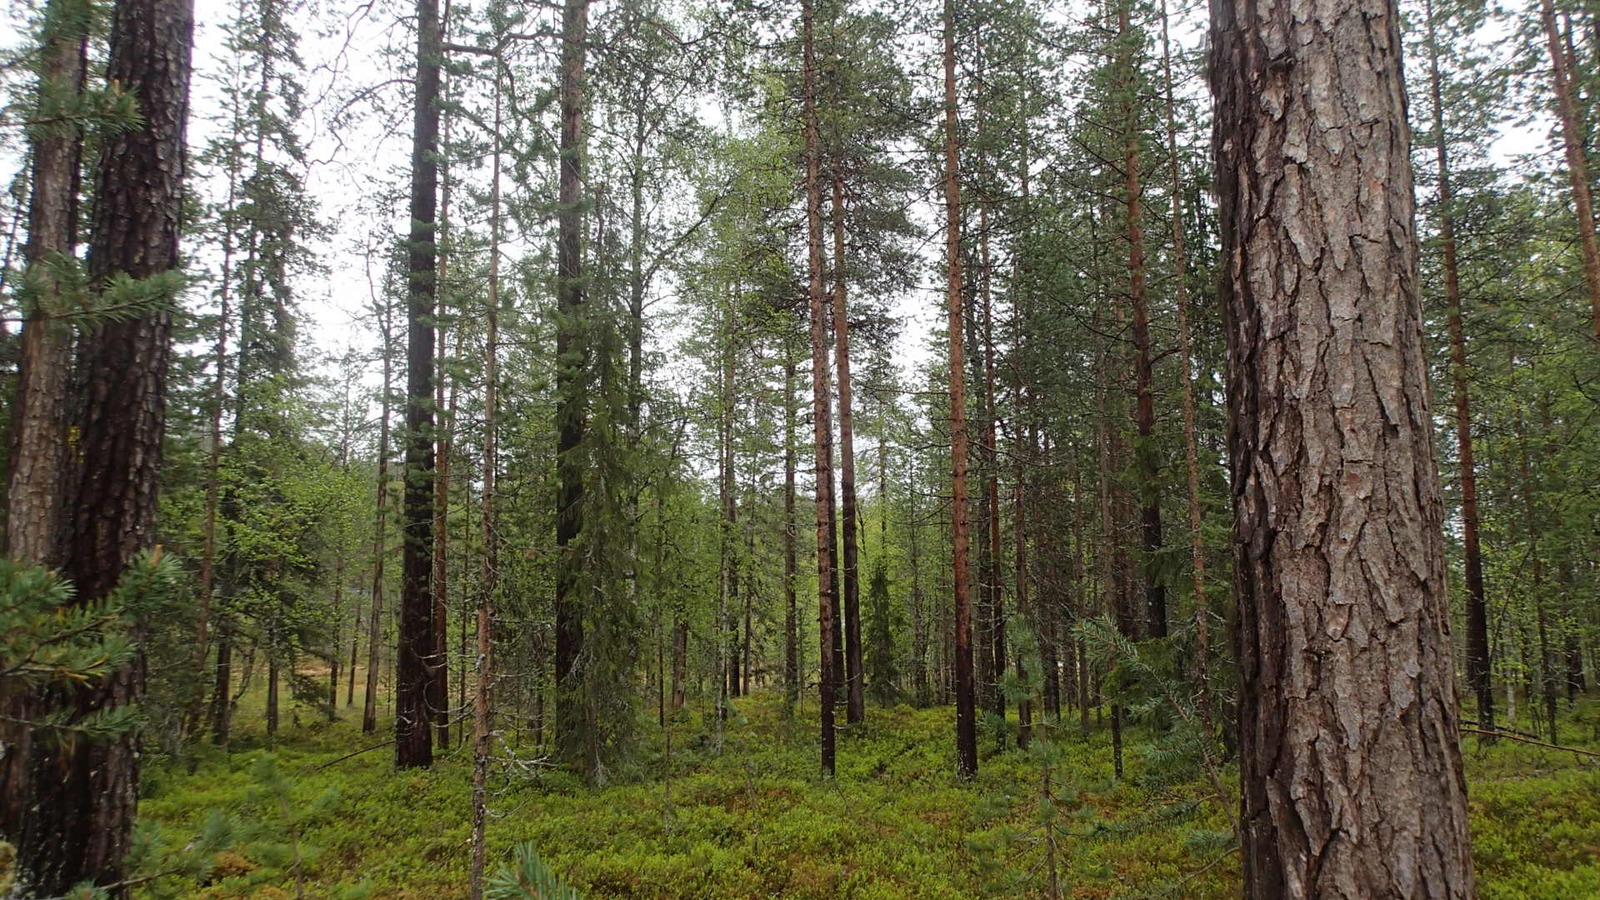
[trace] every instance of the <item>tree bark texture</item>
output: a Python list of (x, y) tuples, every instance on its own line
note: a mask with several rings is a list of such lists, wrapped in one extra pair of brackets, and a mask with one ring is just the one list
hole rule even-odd
[(430, 702), (437, 649), (434, 629), (433, 552), (435, 456), (435, 323), (437, 283), (436, 219), (438, 187), (440, 15), (437, 0), (417, 0), (418, 34), (410, 206), (409, 275), (407, 314), (407, 390), (400, 623), (396, 662), (396, 764), (402, 768), (431, 766), (433, 751)]
[[(13, 408), (9, 478), (6, 495), (6, 552), (12, 560), (51, 565), (57, 558), (62, 482), (67, 457), (66, 422), (73, 333), (71, 324), (54, 317), (62, 311), (51, 272), (52, 263), (70, 263), (74, 252), (82, 139), (75, 130), (45, 130), (32, 141), (31, 193), (28, 211), (27, 265), (41, 278), (42, 294), (25, 314)], [(40, 92), (81, 86), (85, 73), (85, 43), (89, 22), (76, 27), (67, 21), (47, 36), (41, 49)], [(69, 4), (56, 0), (46, 18), (60, 16)]]
[(1434, 457), (1417, 278), (1417, 247), (1397, 7), (1387, 0), (1259, 4), (1254, 0), (1212, 0), (1212, 65), (1224, 265), (1222, 289), (1229, 354), (1230, 457), (1234, 488), (1245, 895), (1252, 898), (1467, 898), (1474, 895), (1449, 633), (1440, 494)]
[[(172, 326), (170, 312), (153, 310), (124, 321), (98, 323), (81, 339), (77, 465), (70, 482), (72, 503), (63, 517), (61, 572), (76, 585), (76, 603), (96, 602), (112, 590), (135, 555), (148, 548), (153, 537), (163, 437)], [(120, 0), (113, 9), (108, 76), (138, 97), (141, 124), (108, 138), (102, 152), (93, 212), (88, 274), (92, 284), (103, 285), (116, 273), (142, 280), (178, 269), (185, 168), (185, 143), (194, 13), (191, 0)], [(35, 742), (29, 759), (30, 809), (20, 837), (16, 867), (24, 890), (34, 896), (59, 896), (83, 879), (106, 885), (121, 882), (138, 798), (139, 738), (136, 730), (105, 741)], [(143, 657), (100, 682), (56, 697), (75, 720), (103, 709), (138, 703), (144, 685)]]
[[(55, 563), (67, 449), (66, 431), (73, 334), (70, 323), (51, 318), (58, 310), (50, 266), (73, 257), (82, 138), (75, 133), (46, 132), (32, 140), (32, 168), (25, 261), (45, 291), (25, 314), (12, 412), (6, 515), (5, 549), (11, 560), (49, 566)], [(0, 836), (16, 839), (27, 797), (26, 763), (31, 730), (21, 722), (0, 721), (0, 740), (10, 749), (0, 761)], [(44, 36), (41, 48), (39, 91), (58, 90), (64, 85), (80, 86), (83, 79), (87, 22), (66, 23)], [(27, 718), (26, 691), (0, 693), (0, 712), (17, 719)], [(60, 9), (50, 9), (47, 18), (60, 15)], [(66, 6), (59, 0), (52, 7)]]

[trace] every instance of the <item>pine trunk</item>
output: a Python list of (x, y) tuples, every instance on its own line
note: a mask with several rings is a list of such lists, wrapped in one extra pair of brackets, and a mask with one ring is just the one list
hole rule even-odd
[(1244, 891), (1249, 898), (1473, 897), (1474, 890), (1449, 631), (1442, 522), (1417, 283), (1417, 250), (1398, 11), (1394, 3), (1360, 7), (1348, 0), (1312, 8), (1301, 0), (1269, 8), (1244, 0), (1220, 0), (1212, 7), (1212, 64), (1224, 269), (1222, 290), (1229, 355), (1230, 458), (1235, 492)]
[(1190, 533), (1191, 585), (1196, 640), (1195, 655), (1195, 679), (1199, 688), (1197, 696), (1203, 729), (1208, 740), (1215, 732), (1209, 673), (1211, 649), (1210, 636), (1211, 616), (1205, 590), (1205, 554), (1197, 440), (1196, 404), (1193, 372), (1195, 361), (1190, 329), (1187, 284), (1187, 259), (1176, 107), (1167, 7), (1164, 0), (1161, 6), (1163, 62), (1166, 126), (1170, 172), (1172, 255), (1175, 312), (1182, 378), (1183, 433), (1184, 441), (1188, 522)]
[(487, 854), (486, 842), (488, 781), (493, 726), (491, 700), (493, 663), (491, 626), (498, 580), (499, 537), (497, 511), (498, 427), (499, 274), (501, 197), (500, 188), (502, 156), (499, 135), (502, 123), (501, 102), (501, 61), (495, 60), (494, 101), (495, 143), (492, 155), (490, 197), (490, 238), (487, 293), (485, 308), (485, 342), (483, 420), (484, 424), (481, 517), (482, 562), (477, 596), (475, 673), (473, 697), (473, 763), (469, 895), (472, 900), (482, 900)]
[(368, 651), (362, 726), (363, 734), (376, 731), (378, 680), (382, 648), (382, 629), (384, 604), (387, 513), (389, 486), (390, 425), (393, 366), (392, 339), (392, 315), (386, 299), (383, 307), (378, 311), (383, 340), (383, 373), (380, 412), (374, 535)]
[(1145, 636), (1158, 639), (1167, 636), (1166, 594), (1157, 559), (1164, 543), (1159, 484), (1160, 473), (1159, 456), (1155, 443), (1155, 417), (1153, 391), (1153, 354), (1150, 329), (1143, 223), (1143, 187), (1141, 179), (1141, 136), (1139, 125), (1135, 52), (1129, 39), (1131, 3), (1126, 0), (1119, 4), (1119, 32), (1121, 36), (1125, 126), (1123, 159), (1125, 222), (1135, 379), (1135, 425), (1138, 437), (1134, 455), (1140, 507), (1142, 564), (1145, 608)]
[(1471, 408), (1455, 224), (1453, 188), (1448, 139), (1445, 129), (1437, 31), (1432, 0), (1425, 3), (1429, 82), (1438, 184), (1439, 235), (1445, 287), (1461, 500), (1463, 552), (1467, 598), (1467, 680), (1477, 700), (1479, 725), (1486, 731), (1495, 730), (1494, 702), (1486, 591), (1480, 543), (1480, 518), (1478, 509)]
[(598, 763), (588, 727), (577, 662), (583, 645), (585, 602), (578, 594), (579, 575), (578, 542), (583, 526), (585, 464), (580, 458), (587, 427), (585, 372), (588, 357), (587, 336), (583, 333), (586, 299), (582, 250), (584, 180), (584, 72), (589, 0), (565, 0), (562, 17), (563, 34), (559, 93), (560, 111), (557, 259), (557, 471), (555, 633), (555, 666), (558, 749), (563, 762), (592, 771)]
[(416, 63), (409, 250), (407, 386), (401, 606), (396, 662), (396, 765), (403, 768), (431, 766), (433, 752), (431, 698), (437, 646), (434, 628), (433, 555), (435, 452), (435, 415), (434, 384), (437, 275), (436, 216), (437, 212), (439, 105), (441, 39), (438, 0), (417, 0), (418, 41)]
[(983, 356), (982, 412), (983, 424), (981, 460), (984, 468), (982, 504), (983, 508), (984, 542), (981, 554), (980, 580), (988, 621), (991, 682), (986, 685), (993, 713), (1004, 720), (1006, 713), (1006, 698), (1002, 683), (1007, 665), (1006, 618), (1003, 601), (1003, 589), (999, 473), (995, 346), (993, 338), (993, 309), (991, 285), (991, 261), (989, 237), (989, 201), (979, 203), (979, 293), (981, 301), (981, 336)]
[[(99, 322), (82, 337), (79, 353), (81, 419), (76, 424), (81, 458), (62, 520), (60, 572), (76, 586), (75, 604), (91, 604), (109, 595), (137, 553), (149, 548), (153, 539), (163, 441), (172, 320), (167, 311), (149, 311), (124, 320)], [(108, 77), (140, 98), (139, 125), (106, 137), (95, 191), (88, 273), (92, 284), (105, 285), (114, 274), (140, 279), (166, 276), (179, 267), (193, 15), (190, 0), (120, 0), (112, 12)], [(137, 729), (102, 741), (37, 742), (29, 757), (29, 811), (20, 836), (16, 865), (22, 891), (33, 896), (60, 896), (82, 880), (106, 886), (123, 881), (138, 793), (140, 742)], [(137, 705), (145, 682), (142, 656), (100, 682), (47, 698), (73, 722), (106, 709)]]
[(835, 171), (832, 177), (832, 221), (834, 264), (833, 317), (838, 385), (842, 546), (842, 565), (847, 723), (864, 722), (864, 666), (861, 627), (858, 546), (859, 528), (855, 476), (853, 429), (853, 409), (846, 279), (846, 239), (844, 184), (842, 173)]
[(785, 619), (785, 654), (784, 658), (785, 702), (792, 709), (797, 702), (801, 691), (796, 580), (797, 572), (796, 481), (796, 448), (797, 411), (794, 400), (797, 369), (791, 342), (785, 339), (784, 417), (784, 477), (783, 500), (784, 517), (783, 536)]
[[(448, 635), (449, 539), (448, 526), (450, 469), (453, 450), (453, 418), (457, 386), (452, 380), (446, 405), (444, 384), (447, 379), (445, 327), (438, 328), (435, 400), (440, 416), (436, 445), (437, 455), (434, 489), (432, 567), (434, 645), (430, 685), (429, 704), (435, 734), (434, 742), (441, 749), (448, 747), (450, 740), (449, 720)], [(444, 258), (441, 254), (439, 274), (443, 280)]]
[(1541, 17), (1551, 60), (1551, 75), (1574, 203), (1586, 282), (1596, 339), (1600, 339), (1600, 239), (1597, 235), (1594, 214), (1592, 183), (1590, 179), (1582, 132), (1582, 118), (1578, 108), (1572, 72), (1568, 68), (1569, 57), (1564, 47), (1552, 0), (1540, 0)]
[(826, 295), (823, 280), (823, 232), (819, 142), (816, 109), (816, 73), (813, 0), (802, 0), (802, 86), (804, 111), (808, 254), (808, 289), (811, 338), (818, 582), (821, 715), (821, 768), (831, 778), (835, 770), (835, 712), (837, 677), (835, 658), (837, 597), (834, 559), (835, 551), (832, 486), (831, 409)]
[[(82, 140), (74, 131), (44, 130), (33, 142), (26, 264), (40, 279), (41, 292), (27, 311), (20, 339), (18, 370), (12, 411), (11, 445), (6, 502), (6, 550), (10, 559), (51, 566), (58, 556), (59, 525), (63, 513), (60, 495), (66, 462), (65, 435), (73, 337), (71, 325), (57, 318), (66, 299), (57, 295), (53, 267), (73, 262)], [(85, 35), (66, 27), (46, 34), (40, 57), (40, 90), (80, 89), (85, 73)], [(64, 15), (65, 1), (54, 0), (45, 16)]]
[(956, 705), (957, 776), (966, 781), (977, 775), (976, 718), (970, 609), (968, 495), (968, 440), (965, 410), (965, 385), (963, 331), (963, 280), (961, 250), (961, 216), (956, 69), (955, 0), (944, 0), (943, 19), (944, 115), (944, 178), (946, 217), (947, 287), (949, 358), (949, 426), (951, 438), (952, 468), (951, 541), (952, 547), (954, 614), (954, 686)]
[[(30, 202), (25, 260), (43, 290), (26, 314), (21, 335), (12, 416), (6, 507), (5, 549), (11, 560), (49, 566), (56, 563), (62, 513), (61, 493), (67, 462), (66, 424), (73, 339), (71, 324), (53, 319), (62, 301), (56, 294), (50, 266), (73, 261), (82, 142), (79, 134), (47, 131), (33, 140)], [(28, 793), (26, 774), (30, 729), (20, 723), (0, 719), (0, 740), (9, 750), (0, 761), (0, 836), (17, 837)], [(85, 70), (85, 36), (81, 31), (58, 26), (44, 37), (40, 58), (40, 93), (81, 86)], [(0, 691), (0, 712), (19, 720), (28, 717), (25, 696)], [(68, 0), (54, 0), (47, 9), (44, 20), (60, 22)]]

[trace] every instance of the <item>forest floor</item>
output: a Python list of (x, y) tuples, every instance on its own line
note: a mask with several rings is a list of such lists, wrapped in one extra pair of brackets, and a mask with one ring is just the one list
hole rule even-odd
[[(499, 767), (489, 829), (492, 867), (524, 840), (587, 898), (889, 898), (1048, 897), (1052, 860), (1062, 898), (1233, 898), (1241, 877), (1228, 817), (1203, 771), (1176, 758), (1137, 727), (1128, 731), (1125, 779), (1114, 780), (1108, 732), (1096, 727), (1085, 737), (1070, 723), (1050, 750), (997, 752), (994, 733), (983, 738), (986, 757), (973, 784), (954, 779), (950, 709), (870, 708), (866, 725), (841, 728), (836, 780), (819, 778), (814, 705), (789, 719), (775, 694), (736, 699), (718, 751), (713, 719), (703, 707), (684, 709), (672, 729), (669, 760), (665, 731), (651, 722), (641, 735), (635, 764), (598, 789), (540, 767)], [(358, 708), (334, 723), (316, 721), (303, 709), (272, 750), (277, 776), (267, 773), (262, 733), (247, 728), (230, 752), (207, 750), (194, 774), (175, 761), (148, 766), (140, 823), (158, 825), (164, 843), (179, 847), (218, 809), (249, 825), (237, 850), (222, 854), (210, 885), (170, 878), (146, 888), (141, 897), (227, 898), (360, 897), (442, 900), (467, 897), (470, 759), (460, 746), (446, 750), (432, 771), (395, 772), (389, 745), (345, 758), (389, 734), (384, 720), (377, 736), (360, 734)], [(1600, 897), (1600, 760), (1503, 740), (1486, 749), (1469, 737), (1466, 753), (1481, 898), (1495, 900)], [(1582, 701), (1563, 721), (1564, 744), (1600, 749), (1600, 701)], [(1231, 810), (1237, 775), (1221, 772)]]

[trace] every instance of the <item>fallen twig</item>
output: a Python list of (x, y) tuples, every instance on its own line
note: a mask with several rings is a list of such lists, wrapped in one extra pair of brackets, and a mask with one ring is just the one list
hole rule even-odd
[(308, 772), (318, 772), (344, 761), (371, 751), (377, 749), (395, 744), (395, 739), (391, 739), (380, 743), (366, 747), (345, 755), (326, 763), (314, 767), (308, 770)]
[(1507, 732), (1496, 730), (1490, 730), (1463, 726), (1459, 729), (1464, 733), (1469, 733), (1506, 739), (1517, 742), (1592, 758), (1600, 759), (1600, 753), (1571, 747), (1563, 746), (1523, 737)]

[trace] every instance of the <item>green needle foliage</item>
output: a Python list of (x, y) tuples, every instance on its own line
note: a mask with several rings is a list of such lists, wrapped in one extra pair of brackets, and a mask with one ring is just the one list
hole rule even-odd
[(506, 864), (487, 885), (486, 895), (493, 900), (580, 900), (580, 894), (546, 865), (531, 842), (518, 845), (515, 849), (513, 862)]
[[(139, 652), (132, 638), (136, 622), (156, 614), (173, 599), (178, 581), (178, 567), (155, 550), (137, 556), (115, 589), (100, 602), (73, 604), (73, 586), (49, 570), (4, 559), (0, 566), (0, 657), (7, 661), (0, 670), (0, 693), (9, 694), (89, 686), (129, 664)], [(137, 707), (123, 706), (104, 709), (78, 719), (70, 710), (56, 710), (25, 719), (26, 724), (44, 734), (70, 734), (98, 740), (122, 734), (140, 723)]]

